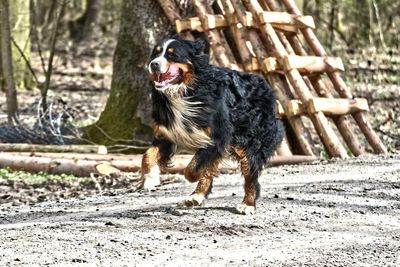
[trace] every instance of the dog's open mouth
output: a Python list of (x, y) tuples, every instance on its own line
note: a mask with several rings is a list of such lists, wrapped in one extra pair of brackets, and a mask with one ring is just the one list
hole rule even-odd
[(152, 74), (152, 78), (154, 82), (157, 89), (160, 89), (172, 84), (176, 84), (182, 80), (182, 72), (179, 67), (175, 64), (170, 64), (169, 68), (168, 69), (165, 73), (159, 73), (157, 72)]

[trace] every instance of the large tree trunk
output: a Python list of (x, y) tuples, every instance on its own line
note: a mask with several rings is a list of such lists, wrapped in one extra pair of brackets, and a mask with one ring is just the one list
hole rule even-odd
[(99, 144), (109, 145), (120, 143), (122, 139), (127, 140), (131, 143), (135, 144), (135, 140), (149, 140), (152, 134), (152, 130), (149, 126), (151, 122), (150, 117), (150, 94), (152, 86), (148, 77), (146, 66), (152, 48), (160, 38), (162, 38), (171, 33), (171, 29), (157, 1), (139, 0), (129, 0), (122, 3), (121, 23), (117, 46), (114, 54), (113, 71), (111, 90), (106, 106), (99, 119), (95, 124), (85, 128), (85, 138)]
[(18, 109), (16, 91), (15, 86), (15, 82), (13, 76), (13, 67), (11, 47), (11, 33), (9, 19), (9, 5), (8, 0), (0, 0), (0, 37), (1, 57), (2, 73), (4, 80), (4, 84), (6, 95), (8, 122), (13, 123), (18, 121), (17, 114)]

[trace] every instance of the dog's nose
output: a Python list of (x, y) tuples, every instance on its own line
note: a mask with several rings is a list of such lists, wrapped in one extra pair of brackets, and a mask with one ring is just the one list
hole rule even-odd
[(160, 63), (156, 61), (154, 61), (150, 63), (150, 67), (153, 72), (159, 71), (160, 69)]

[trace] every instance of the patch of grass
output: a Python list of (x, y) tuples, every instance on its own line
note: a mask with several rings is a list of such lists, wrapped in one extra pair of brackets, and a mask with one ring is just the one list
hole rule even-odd
[(3, 168), (5, 169), (0, 169), (0, 181), (2, 180), (23, 181), (27, 183), (41, 183), (49, 181), (72, 181), (77, 179), (79, 178), (72, 175), (63, 174), (59, 175), (55, 175), (49, 174), (45, 172), (40, 172), (35, 174), (22, 171), (14, 171), (8, 168)]

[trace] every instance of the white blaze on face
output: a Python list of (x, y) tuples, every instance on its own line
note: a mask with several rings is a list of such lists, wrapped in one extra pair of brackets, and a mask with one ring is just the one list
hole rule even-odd
[(167, 68), (167, 61), (165, 57), (165, 54), (170, 43), (171, 43), (176, 40), (172, 39), (168, 39), (163, 45), (162, 51), (160, 55), (151, 61), (148, 66), (149, 73), (151, 74), (153, 73), (151, 67), (150, 68), (151, 63), (155, 62), (159, 63), (160, 67), (160, 73), (166, 73), (168, 69)]

